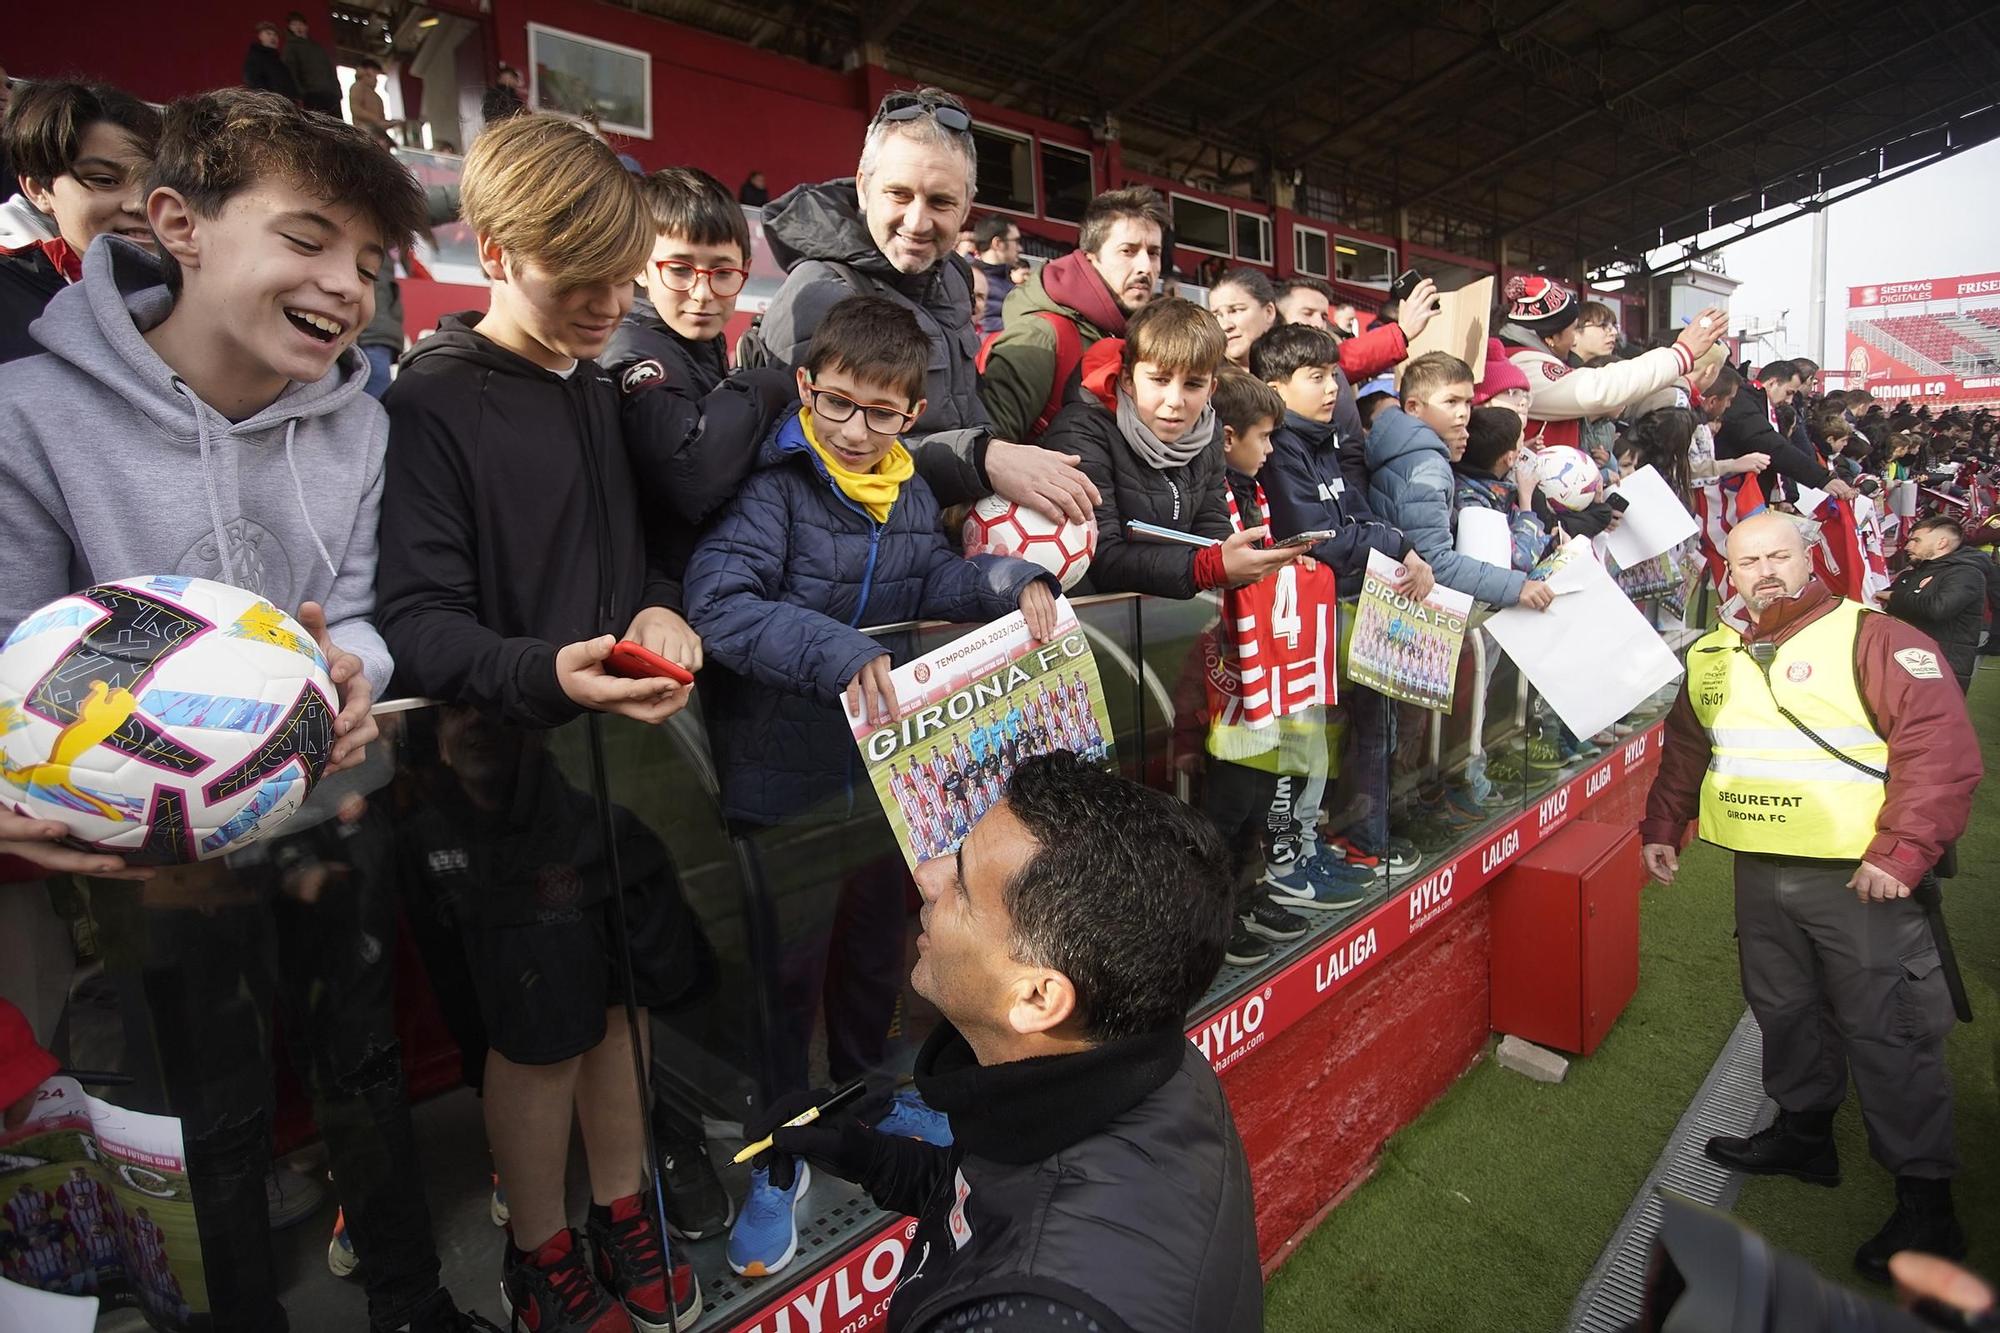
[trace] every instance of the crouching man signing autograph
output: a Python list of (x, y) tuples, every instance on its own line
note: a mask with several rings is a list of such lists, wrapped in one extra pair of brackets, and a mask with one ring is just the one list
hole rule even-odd
[(961, 1330), (1133, 1333), (1249, 1333), (1264, 1326), (1249, 1167), (1217, 1078), (1182, 1030), (1187, 1013), (1216, 975), (1233, 919), (1229, 860), (1216, 834), (1198, 813), (1166, 796), (1059, 754), (1027, 760), (957, 853), (919, 867), (923, 925), (912, 983), (945, 1017), (916, 1057), (916, 1086), (931, 1107), (950, 1116), (951, 1148), (886, 1136), (841, 1116), (775, 1132), (775, 1151), (805, 1155), (864, 1187), (880, 1207), (920, 1218), (888, 1314), (891, 1333), (956, 1333)]

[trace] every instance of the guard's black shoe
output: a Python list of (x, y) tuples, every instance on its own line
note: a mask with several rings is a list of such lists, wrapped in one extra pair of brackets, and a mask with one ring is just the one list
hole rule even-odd
[(1891, 1279), (1888, 1263), (1892, 1255), (1909, 1249), (1957, 1261), (1963, 1259), (1967, 1251), (1966, 1237), (1954, 1211), (1949, 1180), (1901, 1176), (1896, 1180), (1896, 1209), (1881, 1229), (1858, 1249), (1853, 1259), (1857, 1270), (1870, 1279), (1887, 1284)]
[(1806, 1114), (1780, 1111), (1775, 1123), (1750, 1137), (1714, 1136), (1705, 1144), (1705, 1153), (1715, 1161), (1750, 1174), (1787, 1175), (1811, 1183), (1830, 1187), (1839, 1185), (1841, 1178), (1837, 1152), (1831, 1133), (1831, 1115), (1827, 1113)]

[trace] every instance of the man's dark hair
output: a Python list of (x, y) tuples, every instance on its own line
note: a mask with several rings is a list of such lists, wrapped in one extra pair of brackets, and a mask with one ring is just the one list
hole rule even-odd
[(638, 183), (658, 234), (682, 237), (694, 244), (716, 246), (735, 244), (746, 266), (751, 256), (750, 234), (743, 210), (717, 178), (695, 167), (668, 167), (643, 176)]
[(1821, 397), (1820, 405), (1823, 410), (1829, 410), (1836, 413), (1844, 409), (1847, 403), (1847, 393), (1842, 390), (1832, 390)]
[(1808, 377), (1815, 375), (1820, 371), (1820, 365), (1808, 357), (1792, 358), (1793, 363), (1801, 375)]
[(1715, 379), (1703, 396), (1706, 400), (1719, 400), (1731, 398), (1740, 388), (1742, 379), (1734, 368), (1725, 364), (1718, 369)]
[(1018, 225), (1013, 219), (997, 214), (981, 218), (973, 229), (974, 242), (982, 253), (998, 241), (1004, 239), (1009, 231), (1015, 229)]
[(163, 119), (157, 110), (123, 90), (104, 84), (69, 81), (33, 83), (13, 93), (0, 142), (16, 176), (27, 177), (45, 188), (70, 171), (89, 127), (99, 123), (109, 124), (129, 134), (149, 159), (157, 150)]
[(1383, 407), (1398, 405), (1398, 400), (1394, 392), (1387, 390), (1376, 390), (1359, 396), (1356, 401), (1356, 407), (1365, 430), (1371, 430), (1376, 416)]
[(1118, 221), (1129, 219), (1151, 222), (1159, 228), (1163, 238), (1172, 227), (1171, 217), (1163, 200), (1152, 187), (1141, 185), (1099, 193), (1089, 202), (1080, 225), (1078, 248), (1091, 254), (1099, 250), (1109, 241), (1111, 232)]
[(1310, 290), (1328, 299), (1330, 312), (1338, 301), (1329, 284), (1321, 279), (1308, 276), (1294, 276), (1279, 280), (1274, 286), (1275, 298), (1281, 302), (1294, 291), (1300, 289)]
[(1481, 474), (1490, 474), (1497, 461), (1521, 443), (1525, 423), (1520, 415), (1509, 408), (1496, 406), (1481, 406), (1473, 410), (1468, 425), (1468, 441), (1461, 461), (1467, 470)]
[(1316, 326), (1278, 323), (1257, 339), (1249, 350), (1249, 370), (1259, 380), (1275, 384), (1286, 384), (1299, 369), (1315, 366), (1338, 366), (1340, 358), (1339, 343), (1328, 330)]
[(1011, 952), (1018, 958), (1058, 969), (1075, 985), (1083, 1030), (1096, 1043), (1180, 1028), (1220, 968), (1233, 914), (1233, 875), (1227, 851), (1210, 821), (1173, 797), (1088, 765), (1071, 753), (1054, 753), (1025, 760), (1007, 784), (1006, 806), (1040, 846), (1008, 886), (1005, 899), (1012, 926)]
[(1916, 521), (1912, 526), (1912, 532), (1934, 530), (1946, 532), (1960, 545), (1964, 545), (1965, 535), (1963, 527), (1956, 519), (1942, 515), (1932, 515)]
[[(321, 203), (354, 208), (375, 225), (386, 248), (402, 249), (428, 216), (424, 191), (409, 172), (365, 132), (332, 117), (308, 113), (277, 93), (241, 88), (224, 88), (179, 99), (168, 107), (146, 189), (175, 189), (198, 216), (215, 218), (231, 198), (268, 178), (282, 179)], [(182, 277), (179, 264), (162, 248), (159, 258), (167, 286), (178, 296)]]
[(1766, 364), (1759, 369), (1757, 378), (1762, 384), (1779, 383), (1802, 378), (1802, 374), (1797, 364), (1789, 360), (1777, 360)]
[(855, 295), (836, 303), (821, 322), (812, 339), (802, 366), (811, 378), (828, 369), (841, 371), (855, 379), (892, 386), (904, 392), (912, 404), (923, 398), (931, 349), (929, 340), (911, 310), (884, 297)]
[(291, 11), (286, 18), (287, 25), (293, 22), (309, 23), (307, 17), (301, 11)]
[(1400, 319), (1400, 300), (1392, 298), (1383, 302), (1376, 311), (1378, 320), (1384, 323), (1397, 323)]

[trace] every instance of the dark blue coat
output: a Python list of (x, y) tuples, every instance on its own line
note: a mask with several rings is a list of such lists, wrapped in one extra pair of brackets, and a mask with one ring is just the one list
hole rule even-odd
[(1037, 578), (1056, 582), (1036, 565), (1012, 557), (960, 557), (941, 533), (938, 501), (919, 476), (905, 483), (885, 522), (880, 524), (838, 490), (806, 440), (796, 408), (763, 441), (753, 471), (704, 533), (685, 570), (686, 615), (705, 643), (701, 695), (721, 782), (725, 818), (764, 825), (798, 817), (833, 796), (874, 804), (842, 707), (844, 687), (868, 661), (891, 650), (858, 627), (921, 619), (984, 623), (1016, 610), (1022, 590)]

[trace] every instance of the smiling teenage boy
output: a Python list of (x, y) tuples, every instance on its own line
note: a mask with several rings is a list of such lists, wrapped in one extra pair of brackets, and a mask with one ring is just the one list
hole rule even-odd
[[(385, 399), (393, 437), (382, 513), (381, 626), (403, 665), (402, 689), (474, 707), (495, 721), (535, 733), (596, 709), (654, 724), (686, 705), (687, 692), (668, 678), (618, 679), (603, 664), (618, 637), (654, 644), (685, 630), (648, 562), (639, 503), (621, 439), (617, 387), (595, 362), (632, 301), (633, 282), (654, 242), (654, 228), (636, 183), (607, 146), (568, 121), (524, 114), (487, 127), (467, 155), (460, 197), (492, 292), (487, 314), (449, 316), (410, 352)], [(578, 849), (563, 866), (571, 882), (561, 909), (541, 901), (531, 882), (519, 893), (484, 884), (460, 922), (489, 1040), (483, 1103), (488, 1137), (512, 1214), (501, 1279), (508, 1307), (536, 1333), (666, 1328), (669, 1289), (682, 1328), (701, 1308), (692, 1270), (681, 1262), (666, 1276), (663, 1237), (640, 1199), (645, 1170), (643, 1105), (614, 960), (603, 854)], [(590, 1265), (567, 1218), (563, 1183), (574, 1107), (590, 1175)], [(649, 995), (634, 993), (642, 1023)]]
[[(370, 623), (387, 420), (364, 391), (368, 370), (353, 341), (371, 317), (376, 269), (423, 219), (422, 195), (408, 173), (349, 126), (306, 114), (276, 95), (235, 88), (189, 98), (168, 108), (145, 195), (158, 258), (115, 235), (90, 247), (80, 282), (57, 294), (33, 331), (45, 353), (0, 367), (0, 555), (10, 573), (0, 594), (0, 633), (47, 600), (97, 581), (152, 575), (196, 575), (246, 588), (297, 614), (320, 642), (342, 697), (332, 769), (356, 766), (377, 733), (368, 706), (392, 671), (388, 651)], [(283, 1328), (266, 1214), (270, 1007), (277, 991), (293, 1036), (310, 1050), (315, 1108), (364, 1270), (371, 1328), (434, 1331), (465, 1327), (439, 1279), (387, 1012), (387, 973), (354, 961), (395, 926), (367, 915), (393, 904), (361, 862), (383, 830), (351, 805), (366, 786), (366, 771), (327, 778), (277, 837), (222, 861), (156, 872), (166, 890), (110, 921), (143, 921), (143, 976), (171, 1110), (182, 1121), (216, 1328)], [(56, 826), (0, 816), (0, 847), (55, 870), (136, 876), (111, 858), (36, 843)], [(323, 834), (356, 872), (315, 904), (278, 864), (277, 847), (304, 861)], [(117, 897), (99, 885), (100, 908)]]
[[(32, 84), (14, 95), (0, 138), (21, 192), (0, 206), (0, 362), (40, 352), (27, 329), (57, 291), (81, 278), (84, 254), (98, 234), (115, 234), (152, 250), (155, 241), (146, 220), (144, 178), (160, 133), (160, 112), (121, 90), (100, 84), (55, 82)], [(44, 218), (54, 218), (54, 232), (49, 231)]]

